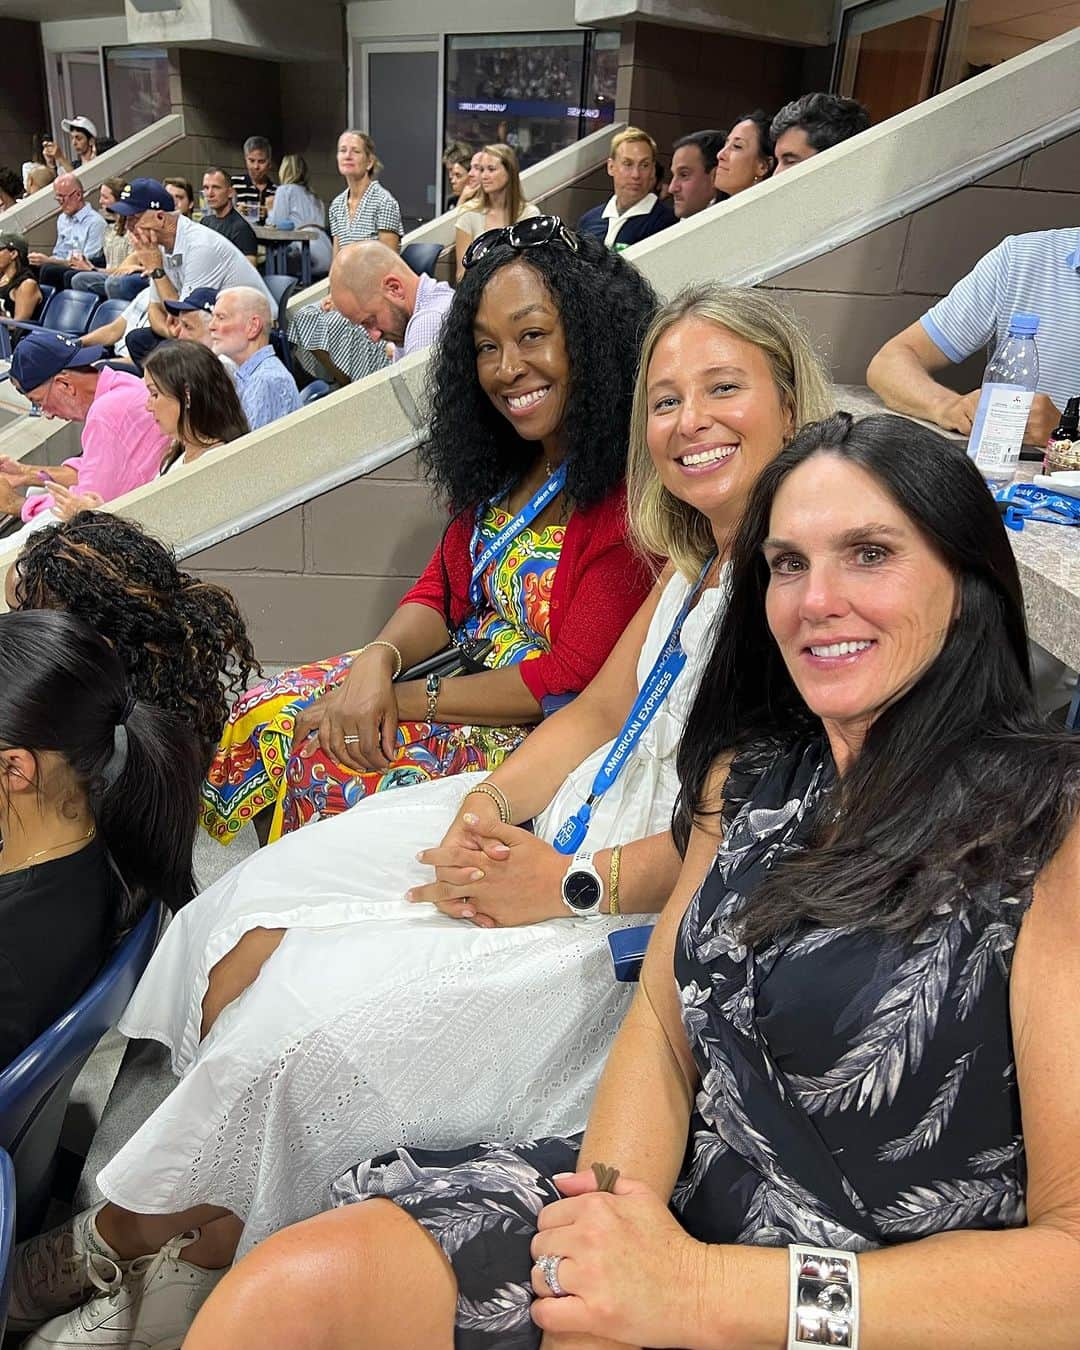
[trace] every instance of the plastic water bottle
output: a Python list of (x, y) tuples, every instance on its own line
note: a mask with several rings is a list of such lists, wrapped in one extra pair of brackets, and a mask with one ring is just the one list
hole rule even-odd
[(1039, 317), (1033, 314), (1017, 313), (1012, 315), (1007, 336), (994, 353), (986, 369), (967, 451), (993, 491), (1006, 487), (1012, 480), (1019, 457), (1027, 421), (1039, 378), (1039, 361), (1035, 338), (1039, 325)]

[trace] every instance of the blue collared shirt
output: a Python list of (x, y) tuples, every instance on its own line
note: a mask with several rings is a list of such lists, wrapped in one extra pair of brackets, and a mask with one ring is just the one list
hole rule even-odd
[(408, 355), (431, 346), (437, 338), (443, 322), (454, 297), (454, 291), (447, 283), (438, 281), (423, 273), (419, 279), (414, 312), (405, 329), (400, 355)]
[(236, 372), (237, 392), (250, 428), (255, 430), (301, 407), (298, 389), (293, 378), (274, 352), (269, 344), (258, 350), (238, 367)]
[(72, 215), (61, 213), (57, 219), (57, 236), (52, 256), (66, 260), (70, 258), (73, 252), (80, 252), (88, 260), (104, 256), (104, 239), (107, 226), (105, 219), (88, 204), (84, 203), (80, 210)]
[(1014, 312), (1036, 313), (1041, 321), (1036, 340), (1040, 366), (1039, 392), (1046, 394), (1060, 410), (1069, 398), (1080, 394), (1080, 228), (1041, 231), (1008, 237), (978, 261), (972, 271), (922, 317), (921, 323), (930, 338), (950, 360), (958, 363), (981, 348), (995, 348), (1007, 334), (1010, 317)]

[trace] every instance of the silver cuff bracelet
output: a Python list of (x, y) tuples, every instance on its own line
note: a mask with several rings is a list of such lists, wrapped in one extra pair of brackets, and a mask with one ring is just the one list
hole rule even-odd
[(788, 1350), (798, 1350), (807, 1346), (829, 1346), (857, 1350), (859, 1315), (859, 1278), (857, 1258), (853, 1252), (817, 1248), (800, 1243), (789, 1245), (790, 1273)]

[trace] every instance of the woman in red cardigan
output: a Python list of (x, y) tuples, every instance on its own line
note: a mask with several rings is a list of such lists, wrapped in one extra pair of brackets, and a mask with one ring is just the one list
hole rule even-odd
[[(579, 693), (597, 671), (648, 591), (650, 578), (626, 541), (624, 476), (629, 416), (640, 339), (656, 304), (650, 286), (633, 268), (589, 238), (575, 238), (553, 217), (541, 217), (510, 237), (481, 237), (446, 320), (434, 362), (430, 439), (422, 454), (429, 480), (453, 514), (428, 568), (375, 638), (358, 650), (285, 673), (250, 690), (234, 706), (204, 787), (202, 822), (224, 844), (253, 819), (263, 841), (346, 809), (373, 792), (457, 773), (495, 769), (551, 705)], [(435, 674), (394, 683), (395, 676), (441, 651), (453, 639), (476, 653), (476, 672), (441, 679)]]

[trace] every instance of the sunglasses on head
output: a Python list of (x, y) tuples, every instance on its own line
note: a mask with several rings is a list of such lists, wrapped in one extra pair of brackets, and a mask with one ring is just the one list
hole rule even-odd
[(559, 241), (573, 252), (578, 252), (578, 239), (568, 230), (558, 215), (541, 215), (522, 220), (510, 226), (485, 231), (468, 246), (462, 258), (463, 269), (468, 270), (494, 249), (505, 245), (516, 251), (522, 251), (535, 246)]

